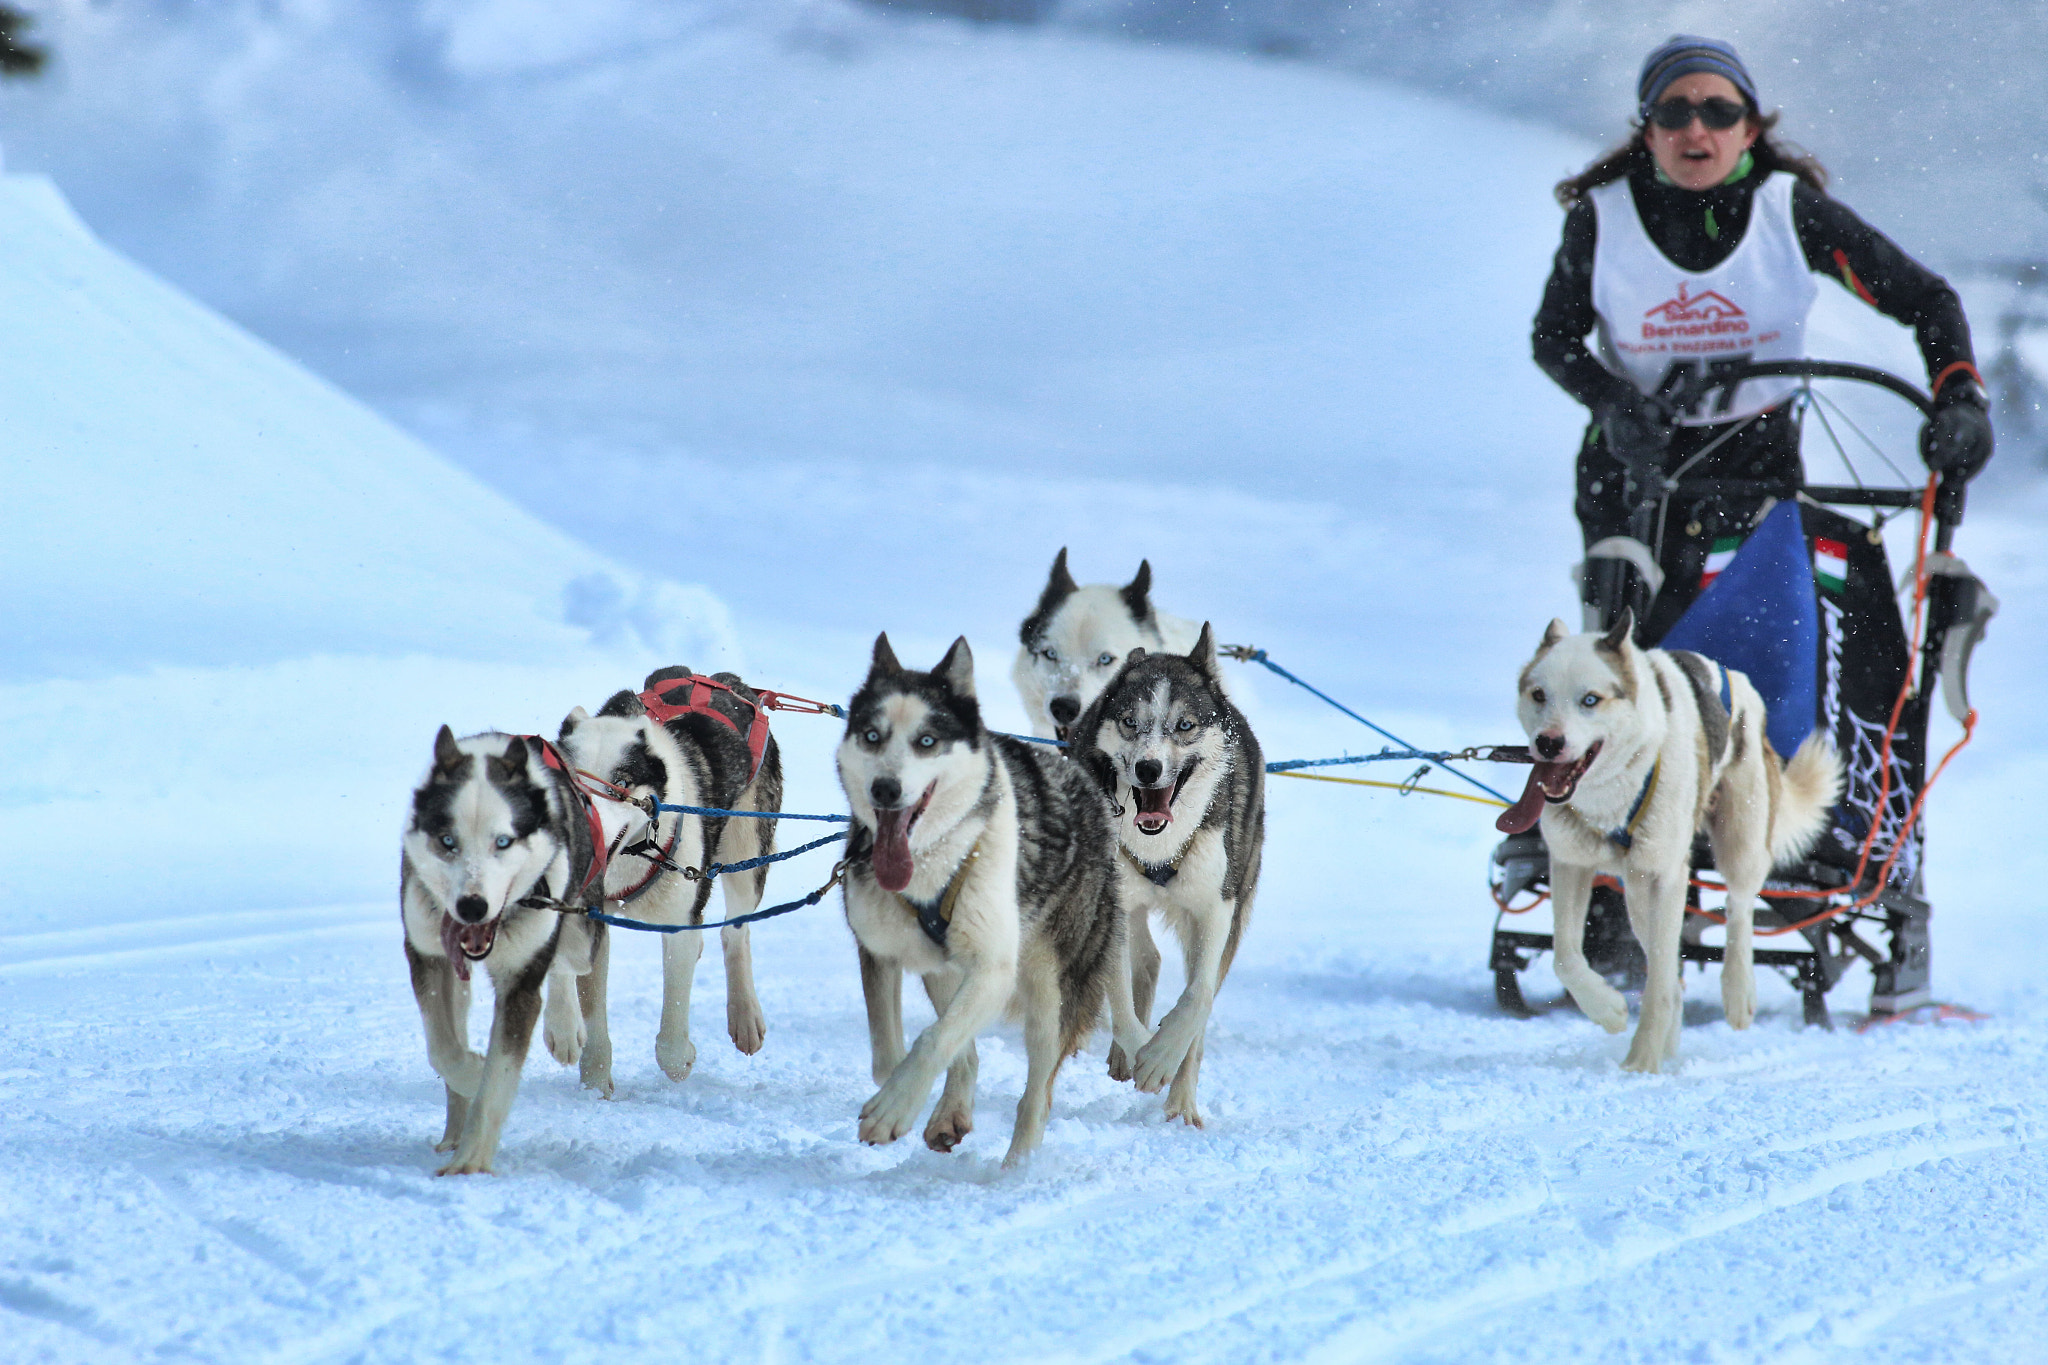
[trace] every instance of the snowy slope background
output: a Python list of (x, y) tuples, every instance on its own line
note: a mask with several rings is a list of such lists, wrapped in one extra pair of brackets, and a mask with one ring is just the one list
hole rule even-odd
[[(11, 168), (48, 172), (98, 234), (394, 419), (410, 437), (99, 247), (33, 179), (6, 182), (3, 364), (9, 656), (0, 706), (19, 751), (0, 787), (8, 1032), (0, 1301), (22, 1359), (502, 1359), (526, 1354), (858, 1360), (903, 1347), (1013, 1359), (2018, 1358), (2042, 1327), (2044, 1005), (2027, 933), (2042, 908), (2034, 797), (2048, 743), (2029, 679), (2047, 655), (2040, 487), (2006, 474), (1979, 492), (1959, 546), (2007, 602), (1979, 664), (1983, 726), (1931, 810), (1939, 989), (1995, 1015), (1989, 1024), (1818, 1034), (1774, 983), (1754, 1033), (1726, 1030), (1711, 976), (1696, 979), (1682, 1067), (1648, 1084), (1615, 1073), (1622, 1046), (1568, 1012), (1514, 1024), (1490, 1010), (1483, 808), (1277, 781), (1259, 917), (1212, 1026), (1205, 1133), (1174, 1130), (1087, 1054), (1066, 1069), (1044, 1155), (1021, 1177), (995, 1172), (1023, 1068), (1014, 1035), (985, 1044), (980, 1130), (952, 1157), (852, 1140), (867, 1064), (850, 943), (829, 909), (756, 931), (769, 1048), (746, 1060), (720, 1043), (716, 953), (700, 973), (697, 1074), (673, 1087), (651, 1065), (657, 953), (628, 942), (613, 973), (621, 1100), (598, 1103), (542, 1058), (529, 1069), (495, 1182), (431, 1181), (438, 1100), (396, 950), (393, 844), (434, 724), (544, 730), (660, 662), (731, 665), (813, 697), (848, 694), (881, 627), (916, 661), (969, 634), (993, 721), (1020, 720), (1005, 679), (1016, 625), (1061, 543), (1085, 578), (1122, 577), (1149, 555), (1165, 606), (1214, 619), (1423, 745), (1512, 739), (1507, 681), (1550, 614), (1569, 614), (1568, 458), (1579, 415), (1526, 363), (1525, 327), (1556, 231), (1546, 186), (1592, 143), (1301, 65), (899, 18), (828, 3), (543, 6), (483, 0), (419, 8), (60, 6), (44, 14), (65, 59), (52, 83), (0, 103)], [(1268, 752), (1306, 756), (1379, 743), (1266, 676), (1245, 683)], [(1828, 290), (1814, 348), (1915, 372), (1904, 338)], [(787, 719), (792, 809), (836, 810), (829, 723)], [(807, 860), (769, 883), (791, 897), (823, 875)]]

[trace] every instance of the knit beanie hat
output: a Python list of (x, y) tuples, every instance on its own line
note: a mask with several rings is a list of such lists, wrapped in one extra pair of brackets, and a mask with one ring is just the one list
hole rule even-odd
[(1761, 109), (1754, 83), (1738, 54), (1729, 43), (1692, 35), (1675, 35), (1648, 55), (1640, 70), (1638, 86), (1639, 115), (1646, 120), (1667, 87), (1682, 76), (1703, 72), (1723, 76), (1737, 88), (1753, 112)]

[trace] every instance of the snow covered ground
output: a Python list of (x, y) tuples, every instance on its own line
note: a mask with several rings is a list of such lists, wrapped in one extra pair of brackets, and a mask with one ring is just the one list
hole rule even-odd
[[(843, 698), (881, 627), (918, 663), (966, 630), (995, 722), (1018, 723), (1006, 676), (1014, 629), (1061, 543), (1084, 578), (1121, 578), (1149, 555), (1165, 606), (1213, 619), (1422, 745), (1511, 739), (1511, 676), (1549, 615), (1567, 612), (1569, 408), (1525, 362), (1524, 330), (1556, 228), (1544, 186), (1586, 149), (1549, 133), (1290, 65), (890, 20), (833, 5), (697, 6), (550, 28), (542, 7), (458, 5), (434, 99), (327, 56), (308, 89), (351, 92), (352, 149), (293, 134), (291, 119), (346, 124), (332, 102), (289, 114), (296, 9), (199, 102), (238, 142), (164, 136), (177, 192), (140, 179), (94, 137), (124, 96), (80, 82), (10, 146), (11, 165), (52, 165), (96, 228), (442, 446), (468, 473), (99, 247), (31, 180), (0, 184), (0, 307), (0, 406), (7, 444), (4, 720), (17, 752), (0, 784), (0, 1151), (0, 1357), (28, 1360), (872, 1359), (901, 1350), (1005, 1360), (2025, 1360), (2048, 1322), (2048, 1179), (2041, 1158), (2048, 1000), (2034, 966), (2044, 869), (2035, 830), (2048, 736), (2033, 675), (2048, 658), (2048, 490), (2008, 481), (1980, 492), (1958, 546), (2004, 599), (1975, 680), (1984, 722), (1930, 810), (1938, 992), (1992, 1014), (1987, 1023), (1801, 1031), (1796, 996), (1770, 977), (1753, 1032), (1726, 1029), (1713, 976), (1693, 976), (1682, 1064), (1666, 1078), (1622, 1077), (1623, 1046), (1567, 1010), (1516, 1023), (1491, 1008), (1483, 807), (1277, 780), (1258, 917), (1212, 1024), (1202, 1133), (1174, 1127), (1087, 1053), (1063, 1073), (1045, 1149), (1025, 1172), (998, 1171), (1024, 1066), (1014, 1031), (984, 1041), (979, 1129), (954, 1155), (857, 1144), (867, 1051), (849, 935), (830, 905), (755, 930), (768, 1047), (749, 1059), (721, 1043), (717, 954), (701, 970), (696, 1073), (675, 1086), (652, 1063), (658, 951), (629, 939), (612, 972), (619, 1098), (605, 1104), (537, 1054), (491, 1180), (435, 1181), (439, 1102), (397, 950), (395, 835), (435, 725), (545, 729), (661, 662), (736, 663), (793, 692)], [(1274, 757), (1377, 747), (1379, 740), (1264, 674), (1244, 687)], [(795, 810), (837, 810), (829, 721), (781, 720)], [(1913, 370), (1901, 337), (1827, 291), (1815, 349)], [(770, 897), (795, 897), (824, 876), (820, 857), (777, 871)], [(1832, 996), (1846, 1026), (1869, 989), (1859, 971)]]

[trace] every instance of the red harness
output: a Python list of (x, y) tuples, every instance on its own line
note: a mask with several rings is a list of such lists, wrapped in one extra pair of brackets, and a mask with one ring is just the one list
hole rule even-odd
[(552, 741), (538, 735), (529, 735), (524, 738), (539, 745), (545, 766), (561, 774), (587, 822), (592, 845), (591, 862), (582, 883), (578, 885), (572, 898), (580, 900), (594, 884), (601, 887), (608, 865), (610, 851), (606, 843), (601, 820), (591, 796), (578, 779), (578, 775)]
[[(769, 737), (769, 710), (793, 711), (802, 714), (839, 715), (842, 711), (836, 706), (763, 689), (754, 689), (756, 699), (750, 699), (726, 684), (709, 677), (693, 674), (661, 681), (638, 697), (648, 714), (656, 723), (664, 724), (686, 715), (704, 715), (712, 718), (745, 740), (750, 754), (749, 785), (759, 773)], [(711, 704), (713, 691), (724, 692), (749, 708), (751, 719), (744, 734), (731, 718)], [(680, 703), (669, 700), (664, 695), (687, 689)]]

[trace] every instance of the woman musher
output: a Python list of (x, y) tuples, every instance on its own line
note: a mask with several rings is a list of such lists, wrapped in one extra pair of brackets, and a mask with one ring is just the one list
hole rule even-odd
[[(1715, 537), (1745, 534), (1765, 499), (1791, 497), (1803, 483), (1793, 379), (1751, 380), (1699, 397), (1698, 381), (1719, 364), (1800, 358), (1817, 274), (1829, 275), (1878, 310), (1914, 328), (1937, 410), (1923, 435), (1922, 454), (1930, 469), (1971, 477), (1992, 455), (1988, 405), (1960, 302), (1951, 287), (1825, 193), (1825, 172), (1817, 162), (1772, 140), (1777, 115), (1762, 115), (1754, 84), (1735, 50), (1724, 42), (1680, 35), (1652, 52), (1639, 72), (1637, 129), (1629, 142), (1556, 187), (1568, 216), (1534, 328), (1534, 357), (1545, 372), (1593, 413), (1577, 461), (1576, 511), (1587, 544), (1584, 601), (1607, 608), (1603, 628), (1632, 600), (1642, 642), (1655, 643), (1697, 595)], [(1646, 513), (1638, 509), (1665, 479), (1748, 481), (1701, 496), (1682, 491)]]

